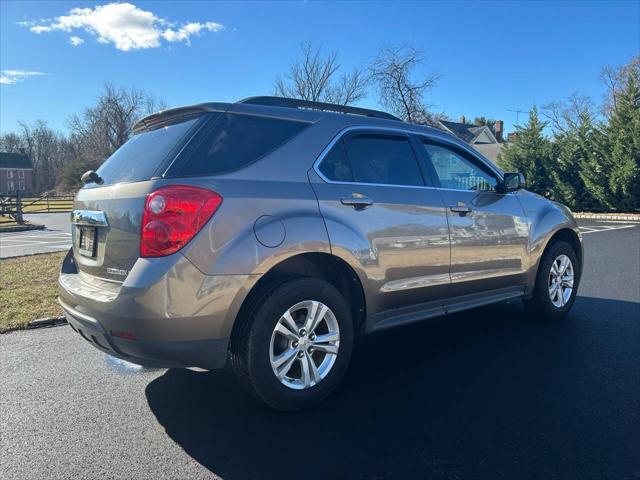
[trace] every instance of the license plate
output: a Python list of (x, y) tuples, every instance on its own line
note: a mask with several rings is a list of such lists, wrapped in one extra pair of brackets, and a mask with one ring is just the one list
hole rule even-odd
[(78, 252), (84, 256), (95, 257), (96, 255), (96, 228), (90, 227), (79, 227), (79, 233)]

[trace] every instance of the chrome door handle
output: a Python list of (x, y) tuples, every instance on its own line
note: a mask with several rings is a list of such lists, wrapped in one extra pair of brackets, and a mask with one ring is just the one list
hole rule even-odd
[(450, 210), (455, 213), (459, 213), (460, 215), (464, 215), (470, 212), (471, 212), (471, 208), (464, 206), (452, 206), (451, 205)]
[(353, 194), (348, 197), (341, 197), (340, 202), (344, 205), (351, 206), (357, 209), (363, 209), (373, 205), (373, 201), (369, 198), (363, 195), (359, 194)]

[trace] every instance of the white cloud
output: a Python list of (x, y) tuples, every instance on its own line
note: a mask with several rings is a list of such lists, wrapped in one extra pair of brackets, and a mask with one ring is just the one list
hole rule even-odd
[(81, 37), (75, 36), (71, 36), (69, 39), (69, 43), (74, 46), (78, 46), (84, 43), (84, 41)]
[(217, 32), (225, 28), (220, 24), (215, 22), (198, 23), (200, 22), (190, 22), (175, 30), (171, 28), (168, 28), (161, 34), (164, 39), (170, 42), (183, 41), (189, 44), (189, 37), (192, 35), (198, 35), (203, 31)]
[[(130, 3), (112, 3), (91, 8), (74, 8), (66, 15), (50, 19), (20, 22), (19, 25), (30, 29), (33, 33), (40, 34), (55, 31), (71, 32), (78, 30), (82, 30), (96, 37), (97, 41), (104, 44), (113, 44), (117, 49), (125, 51), (160, 47), (162, 39), (168, 42), (184, 42), (190, 45), (190, 38), (205, 32), (217, 32), (224, 29), (224, 25), (214, 22), (189, 22), (179, 25), (159, 17)], [(69, 42), (76, 46), (84, 42), (80, 37), (72, 36)]]
[(47, 75), (46, 73), (34, 71), (12, 70), (2, 70), (0, 73), (0, 84), (14, 84), (23, 81), (28, 78), (32, 76), (38, 76)]

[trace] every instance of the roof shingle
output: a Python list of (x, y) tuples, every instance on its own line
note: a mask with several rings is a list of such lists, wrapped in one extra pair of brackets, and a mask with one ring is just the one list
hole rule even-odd
[(29, 169), (33, 168), (30, 159), (26, 156), (18, 153), (14, 153), (0, 152), (0, 168), (10, 168), (25, 169)]

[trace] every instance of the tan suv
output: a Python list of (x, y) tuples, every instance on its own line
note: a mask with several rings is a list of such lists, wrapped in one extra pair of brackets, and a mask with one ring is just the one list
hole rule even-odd
[(322, 400), (338, 385), (350, 360), (354, 336), (504, 300), (520, 297), (542, 315), (557, 320), (573, 306), (581, 271), (583, 252), (577, 224), (567, 208), (525, 190), (522, 175), (505, 173), (462, 142), (442, 131), (403, 122), (388, 114), (377, 111), (274, 97), (254, 97), (235, 103), (209, 103), (160, 112), (138, 122), (131, 138), (96, 171), (83, 175), (86, 184), (77, 194), (72, 215), (73, 247), (65, 259), (60, 276), (60, 301), (71, 327), (95, 347), (126, 360), (148, 366), (221, 368), (229, 358), (239, 379), (247, 389), (272, 407), (285, 410), (302, 408)]

